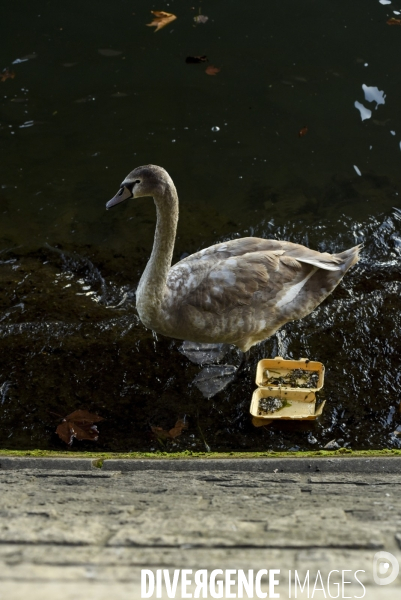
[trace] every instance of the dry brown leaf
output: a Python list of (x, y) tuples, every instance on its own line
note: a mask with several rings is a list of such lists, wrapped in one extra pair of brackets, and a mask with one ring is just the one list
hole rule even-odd
[(184, 419), (179, 419), (173, 428), (169, 430), (169, 433), (172, 439), (173, 438), (178, 437), (182, 432), (183, 430), (188, 428), (188, 426)]
[(0, 81), (3, 82), (10, 78), (10, 79), (14, 79), (15, 75), (15, 73), (7, 68), (5, 68), (0, 74)]
[(173, 21), (177, 18), (174, 14), (161, 11), (150, 11), (155, 17), (153, 21), (146, 26), (152, 26), (156, 27), (155, 32), (156, 32), (167, 25)]
[(211, 75), (215, 75), (220, 72), (220, 68), (218, 68), (213, 65), (209, 65), (205, 70), (206, 74)]
[(183, 430), (189, 428), (185, 420), (186, 419), (178, 419), (174, 427), (168, 431), (160, 427), (155, 426), (151, 426), (152, 433), (158, 438), (164, 440), (169, 439), (173, 439), (177, 437), (181, 434)]
[(97, 441), (99, 433), (96, 426), (93, 424), (104, 420), (103, 417), (90, 413), (85, 410), (77, 410), (64, 418), (62, 423), (57, 427), (56, 432), (63, 441), (71, 446), (75, 437), (78, 440), (84, 440)]
[(399, 19), (392, 17), (387, 22), (388, 25), (396, 25), (401, 26), (401, 19)]
[(302, 128), (301, 128), (298, 134), (299, 137), (301, 137), (305, 136), (308, 132), (308, 128), (305, 126)]

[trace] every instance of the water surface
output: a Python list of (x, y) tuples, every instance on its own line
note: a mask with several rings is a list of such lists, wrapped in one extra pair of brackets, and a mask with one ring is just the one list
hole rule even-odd
[[(399, 55), (401, 28), (386, 23), (401, 4), (381, 5), (378, 0), (257, 2), (248, 5), (226, 0), (193, 4), (179, 0), (152, 2), (74, 0), (65, 5), (21, 0), (3, 8), (1, 24), (1, 67), (15, 74), (0, 83), (0, 445), (9, 448), (62, 448), (54, 431), (61, 417), (81, 407), (104, 416), (98, 443), (75, 443), (73, 449), (148, 450), (163, 447), (151, 436), (151, 425), (169, 429), (186, 414), (188, 430), (162, 448), (205, 450), (318, 448), (333, 440), (354, 448), (398, 447), (400, 388), (400, 281), (401, 222), (400, 183), (401, 137)], [(180, 219), (174, 260), (214, 243), (247, 235), (285, 239), (332, 253), (364, 241), (363, 258), (326, 302), (302, 322), (293, 323), (253, 350), (249, 366), (228, 389), (207, 401), (191, 383), (200, 370), (177, 351), (181, 343), (154, 335), (140, 324), (135, 309), (135, 289), (152, 247), (155, 219), (153, 203), (145, 199), (105, 212), (105, 205), (130, 169), (149, 162), (164, 166), (175, 180), (180, 198)], [(256, 429), (250, 424), (249, 409), (257, 360), (277, 354), (290, 358), (306, 356), (326, 364), (325, 410), (318, 422)], [(154, 34), (150, 10), (166, 10), (179, 18)], [(186, 57), (207, 55), (209, 63), (186, 64)], [(198, 13), (210, 17), (204, 25), (193, 22)], [(205, 74), (207, 64), (221, 69), (215, 76)]]

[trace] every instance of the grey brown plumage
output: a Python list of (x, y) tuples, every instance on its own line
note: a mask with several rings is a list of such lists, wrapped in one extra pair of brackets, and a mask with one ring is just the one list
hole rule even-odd
[(122, 184), (121, 190), (108, 206), (114, 205), (131, 191), (133, 197), (149, 195), (154, 197), (157, 213), (157, 224), (152, 254), (137, 289), (137, 307), (140, 318), (146, 326), (163, 335), (195, 342), (212, 343), (223, 342), (236, 345), (243, 351), (274, 334), (281, 326), (290, 321), (303, 318), (312, 311), (333, 291), (349, 268), (358, 261), (360, 247), (356, 246), (339, 254), (319, 253), (301, 245), (288, 242), (248, 237), (217, 244), (194, 254), (171, 266), (178, 215), (178, 198), (173, 182), (165, 170), (148, 164), (131, 172)]

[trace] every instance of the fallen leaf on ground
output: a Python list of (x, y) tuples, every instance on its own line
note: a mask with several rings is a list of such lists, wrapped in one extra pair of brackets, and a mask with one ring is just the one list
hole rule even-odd
[(173, 439), (177, 437), (181, 434), (183, 430), (189, 428), (185, 420), (186, 419), (178, 419), (174, 427), (168, 431), (160, 427), (152, 426), (151, 425), (151, 429), (154, 435), (160, 439)]
[(298, 134), (299, 137), (301, 137), (305, 136), (308, 132), (308, 128), (305, 126), (302, 128), (301, 128)]
[(3, 82), (10, 78), (10, 79), (14, 79), (15, 75), (15, 73), (7, 68), (5, 68), (0, 74), (0, 81)]
[(152, 26), (156, 27), (155, 32), (156, 32), (167, 25), (173, 21), (177, 18), (174, 14), (161, 11), (150, 11), (155, 17), (153, 21), (146, 26)]
[(206, 74), (211, 75), (216, 75), (219, 71), (220, 73), (220, 68), (218, 68), (213, 65), (209, 65), (205, 70)]
[(208, 61), (208, 59), (206, 55), (201, 55), (203, 56), (190, 56), (186, 57), (186, 61), (185, 62), (189, 64), (195, 64)]
[(399, 19), (392, 17), (387, 22), (388, 25), (396, 25), (401, 26), (401, 19)]
[(68, 445), (72, 445), (74, 437), (78, 440), (84, 440), (97, 441), (99, 433), (95, 423), (102, 421), (104, 418), (84, 410), (77, 410), (64, 418), (62, 423), (57, 427), (56, 432), (61, 439)]
[(208, 17), (204, 15), (199, 15), (194, 17), (194, 21), (197, 23), (199, 23), (203, 24), (207, 22), (208, 21)]

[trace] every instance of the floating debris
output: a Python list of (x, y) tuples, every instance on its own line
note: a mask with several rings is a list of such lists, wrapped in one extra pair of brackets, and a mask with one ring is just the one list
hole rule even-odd
[(99, 432), (95, 424), (105, 419), (98, 415), (89, 412), (85, 410), (77, 410), (64, 418), (56, 430), (57, 435), (67, 444), (71, 446), (75, 437), (78, 440), (98, 441)]
[(217, 67), (213, 65), (209, 65), (205, 70), (206, 74), (213, 76), (220, 72), (220, 68)]
[(364, 84), (362, 86), (364, 93), (366, 101), (371, 102), (376, 102), (376, 110), (379, 104), (385, 104), (386, 94), (374, 86), (368, 86)]
[(15, 73), (7, 68), (5, 68), (0, 74), (0, 80), (1, 82), (5, 82), (8, 79), (14, 79), (15, 77)]
[(162, 11), (150, 11), (154, 16), (154, 20), (150, 23), (146, 25), (156, 27), (155, 32), (156, 32), (167, 25), (173, 21), (178, 18), (174, 14)]
[(331, 450), (335, 450), (339, 448), (340, 448), (340, 446), (337, 442), (336, 439), (333, 439), (324, 446), (324, 449)]
[(208, 20), (209, 18), (205, 15), (199, 15), (194, 17), (194, 21), (198, 24), (205, 24)]
[(363, 121), (367, 119), (370, 119), (372, 114), (372, 111), (367, 108), (361, 103), (357, 101), (355, 101), (354, 105), (359, 111), (361, 116), (361, 120)]
[(172, 439), (176, 438), (176, 437), (180, 436), (183, 431), (188, 428), (188, 424), (187, 424), (185, 416), (183, 417), (185, 418), (177, 420), (174, 427), (169, 430), (164, 430), (163, 428), (156, 426), (150, 426), (151, 430), (155, 437), (161, 440)]

